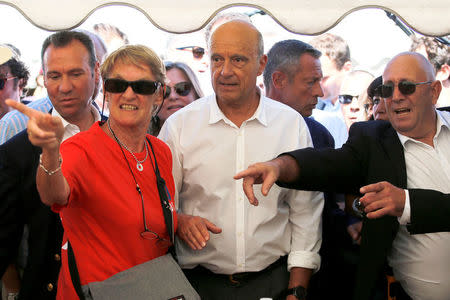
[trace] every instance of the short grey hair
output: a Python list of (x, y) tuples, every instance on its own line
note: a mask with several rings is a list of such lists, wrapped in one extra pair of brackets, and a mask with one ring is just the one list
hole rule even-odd
[(310, 45), (299, 40), (292, 39), (277, 42), (277, 43), (272, 46), (267, 55), (268, 57), (268, 61), (263, 74), (264, 84), (267, 90), (269, 90), (272, 83), (272, 76), (275, 71), (281, 71), (287, 74), (290, 81), (298, 70), (298, 61), (303, 54), (308, 54), (318, 59), (321, 55), (321, 52)]

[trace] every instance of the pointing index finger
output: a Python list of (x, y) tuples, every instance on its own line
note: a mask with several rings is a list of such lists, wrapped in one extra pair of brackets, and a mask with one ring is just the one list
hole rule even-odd
[(24, 114), (30, 118), (36, 117), (35, 116), (35, 111), (22, 103), (9, 99), (5, 100), (5, 102), (7, 105), (19, 111)]
[(370, 192), (379, 192), (383, 190), (383, 185), (380, 181), (379, 183), (370, 184), (362, 187), (360, 189), (360, 193), (362, 194), (366, 194)]

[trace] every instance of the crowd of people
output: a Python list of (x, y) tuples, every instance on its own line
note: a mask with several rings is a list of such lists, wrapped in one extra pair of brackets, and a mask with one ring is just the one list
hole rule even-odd
[[(174, 40), (172, 50), (192, 59), (166, 60), (146, 46), (129, 44), (126, 34), (109, 24), (97, 24), (92, 33), (81, 29), (50, 34), (41, 47), (42, 74), (47, 96), (32, 101), (23, 95), (30, 74), (13, 45), (0, 45), (0, 271), (3, 299), (93, 299), (89, 284), (100, 282), (171, 252), (200, 299), (368, 299), (421, 299), (442, 300), (450, 298), (450, 172), (450, 112), (450, 49), (430, 38), (414, 38), (410, 51), (398, 54), (388, 62), (382, 75), (353, 68), (348, 44), (341, 37), (327, 33), (306, 42), (293, 39), (279, 41), (265, 51), (262, 35), (246, 15), (233, 14), (212, 19), (203, 42), (181, 45)], [(72, 269), (74, 256), (79, 277), (77, 284)]]

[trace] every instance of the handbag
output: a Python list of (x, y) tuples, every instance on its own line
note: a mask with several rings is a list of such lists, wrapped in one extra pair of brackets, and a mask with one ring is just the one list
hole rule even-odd
[[(93, 282), (81, 286), (78, 269), (76, 263), (75, 256), (69, 240), (68, 242), (68, 266), (73, 285), (80, 300), (95, 300), (144, 299), (167, 300), (200, 300), (200, 297), (191, 285), (172, 255), (174, 249), (172, 247), (167, 254), (120, 272), (103, 281)], [(158, 192), (162, 207), (166, 226), (172, 243), (174, 242), (174, 233), (172, 212), (168, 197), (170, 197), (164, 180), (160, 174), (152, 144), (148, 138), (147, 139), (154, 157), (154, 168)]]

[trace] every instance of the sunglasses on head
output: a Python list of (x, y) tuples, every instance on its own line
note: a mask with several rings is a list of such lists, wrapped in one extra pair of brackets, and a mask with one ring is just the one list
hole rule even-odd
[(132, 89), (136, 94), (147, 95), (151, 95), (155, 93), (161, 84), (160, 82), (145, 80), (132, 81), (128, 81), (121, 79), (115, 79), (111, 78), (104, 81), (104, 88), (106, 92), (115, 93), (122, 93), (126, 91), (129, 85)]
[(204, 56), (205, 52), (205, 49), (201, 47), (195, 46), (184, 46), (186, 47), (181, 47), (175, 48), (178, 50), (191, 51), (195, 59), (200, 59)]
[(3, 77), (5, 78), (0, 78), (0, 90), (2, 90), (5, 86), (6, 82), (11, 79), (18, 78), (16, 77)]
[[(405, 80), (399, 82), (397, 86), (398, 86), (399, 91), (404, 95), (409, 95), (413, 94), (416, 90), (416, 86), (419, 85), (432, 83), (434, 81), (429, 81), (416, 83)], [(390, 82), (383, 84), (381, 87), (381, 97), (385, 98), (389, 98), (392, 97), (395, 88), (395, 84), (391, 82)]]
[(338, 99), (341, 104), (350, 104), (353, 100), (354, 98), (358, 99), (359, 96), (356, 96), (344, 94), (345, 95), (340, 95), (339, 94)]
[(191, 83), (187, 82), (179, 82), (172, 87), (168, 85), (166, 85), (166, 89), (165, 91), (164, 98), (166, 98), (170, 96), (172, 89), (173, 88), (176, 93), (180, 96), (187, 96), (190, 92), (192, 88), (192, 87)]

